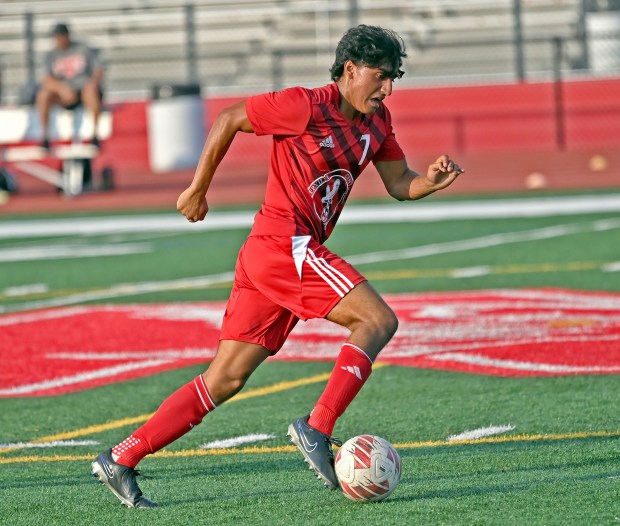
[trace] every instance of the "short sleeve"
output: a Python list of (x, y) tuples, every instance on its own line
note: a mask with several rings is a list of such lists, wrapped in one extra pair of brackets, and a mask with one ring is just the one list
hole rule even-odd
[(392, 128), (390, 111), (385, 107), (386, 132), (387, 130), (386, 136), (381, 146), (373, 158), (373, 163), (384, 161), (396, 161), (404, 159), (405, 155), (397, 141)]
[(373, 158), (373, 162), (390, 161), (397, 161), (406, 157), (395, 137), (394, 133), (390, 133), (385, 139), (380, 148)]
[(295, 136), (303, 133), (309, 122), (312, 110), (310, 96), (306, 89), (298, 87), (290, 88), (277, 92), (272, 92), (251, 97), (246, 100), (246, 112), (254, 130), (257, 135), (284, 135)]
[(51, 50), (50, 52), (45, 53), (44, 62), (44, 68), (46, 73), (50, 75), (53, 75), (53, 58)]
[(100, 50), (93, 48), (88, 48), (88, 54), (91, 65), (93, 71), (99, 68), (103, 68), (104, 66), (103, 60), (101, 59)]

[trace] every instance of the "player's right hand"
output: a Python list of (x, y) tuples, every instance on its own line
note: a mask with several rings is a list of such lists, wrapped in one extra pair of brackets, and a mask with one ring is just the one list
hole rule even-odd
[(190, 222), (202, 221), (205, 217), (209, 210), (207, 201), (204, 194), (195, 192), (191, 187), (182, 192), (177, 201), (177, 208), (187, 219)]

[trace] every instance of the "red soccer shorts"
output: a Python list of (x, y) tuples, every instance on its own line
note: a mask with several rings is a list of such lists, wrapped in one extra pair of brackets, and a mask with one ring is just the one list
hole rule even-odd
[(240, 251), (236, 266), (234, 283), (224, 317), (220, 340), (234, 340), (258, 344), (275, 353), (280, 349), (299, 319), (324, 318), (344, 296), (365, 279), (354, 267), (313, 239), (309, 236), (250, 236)]

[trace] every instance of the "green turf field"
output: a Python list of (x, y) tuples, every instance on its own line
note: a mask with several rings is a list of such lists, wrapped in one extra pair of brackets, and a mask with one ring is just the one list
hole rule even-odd
[[(403, 477), (394, 494), (384, 503), (360, 505), (322, 488), (284, 437), (289, 421), (309, 411), (325, 383), (311, 378), (331, 370), (330, 362), (270, 362), (260, 367), (241, 394), (206, 418), (202, 425), (140, 466), (150, 478), (140, 481), (146, 495), (160, 502), (162, 508), (146, 512), (125, 509), (90, 476), (90, 458), (126, 437), (138, 425), (120, 420), (149, 414), (172, 391), (202, 371), (203, 366), (192, 366), (144, 378), (53, 397), (0, 399), (0, 444), (88, 439), (98, 443), (70, 447), (0, 449), (0, 524), (81, 524), (310, 524), (314, 525), (487, 524), (620, 524), (620, 424), (618, 375), (591, 375), (527, 378), (506, 378), (394, 366), (378, 367), (334, 432), (343, 439), (365, 432), (380, 435), (397, 445), (403, 461)], [(327, 247), (351, 259), (382, 293), (547, 287), (612, 292), (620, 292), (620, 229), (615, 212), (529, 218), (465, 219), (419, 223), (374, 223), (338, 226)], [(218, 231), (117, 233), (0, 239), (0, 302), (7, 314), (56, 305), (201, 301), (226, 299), (230, 285), (228, 278), (247, 228)], [(275, 436), (258, 444), (208, 452), (199, 446), (212, 441), (258, 433)], [(54, 250), (131, 246), (136, 252), (123, 255), (49, 258)], [(514, 431), (478, 440), (449, 444), (445, 438), (469, 429), (510, 424)], [(47, 255), (17, 261), (11, 251), (48, 248)], [(431, 256), (401, 251), (422, 246), (433, 247)], [(212, 284), (179, 280), (220, 275)], [(369, 253), (380, 253), (375, 263), (361, 261)], [(287, 381), (288, 387), (260, 390)], [(12, 217), (0, 220), (1, 229)], [(490, 235), (495, 244), (484, 246)]]

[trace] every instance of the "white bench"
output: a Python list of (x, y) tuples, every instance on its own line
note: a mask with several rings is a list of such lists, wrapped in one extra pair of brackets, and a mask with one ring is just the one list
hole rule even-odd
[[(23, 143), (40, 140), (42, 136), (39, 117), (34, 107), (0, 107), (0, 161), (13, 164), (16, 170), (44, 181), (55, 186), (68, 195), (78, 195), (83, 191), (85, 171), (91, 169), (90, 162), (98, 155), (98, 149), (89, 143), (81, 143), (93, 137), (93, 118), (79, 105), (75, 110), (67, 110), (60, 108), (53, 108), (50, 113), (49, 141), (71, 141), (71, 144), (58, 145), (47, 150), (39, 146), (25, 145)], [(112, 117), (110, 111), (105, 111), (100, 115), (96, 136), (100, 141), (109, 138), (112, 132)], [(62, 161), (62, 170), (58, 171), (40, 162), (50, 159), (58, 159)]]

